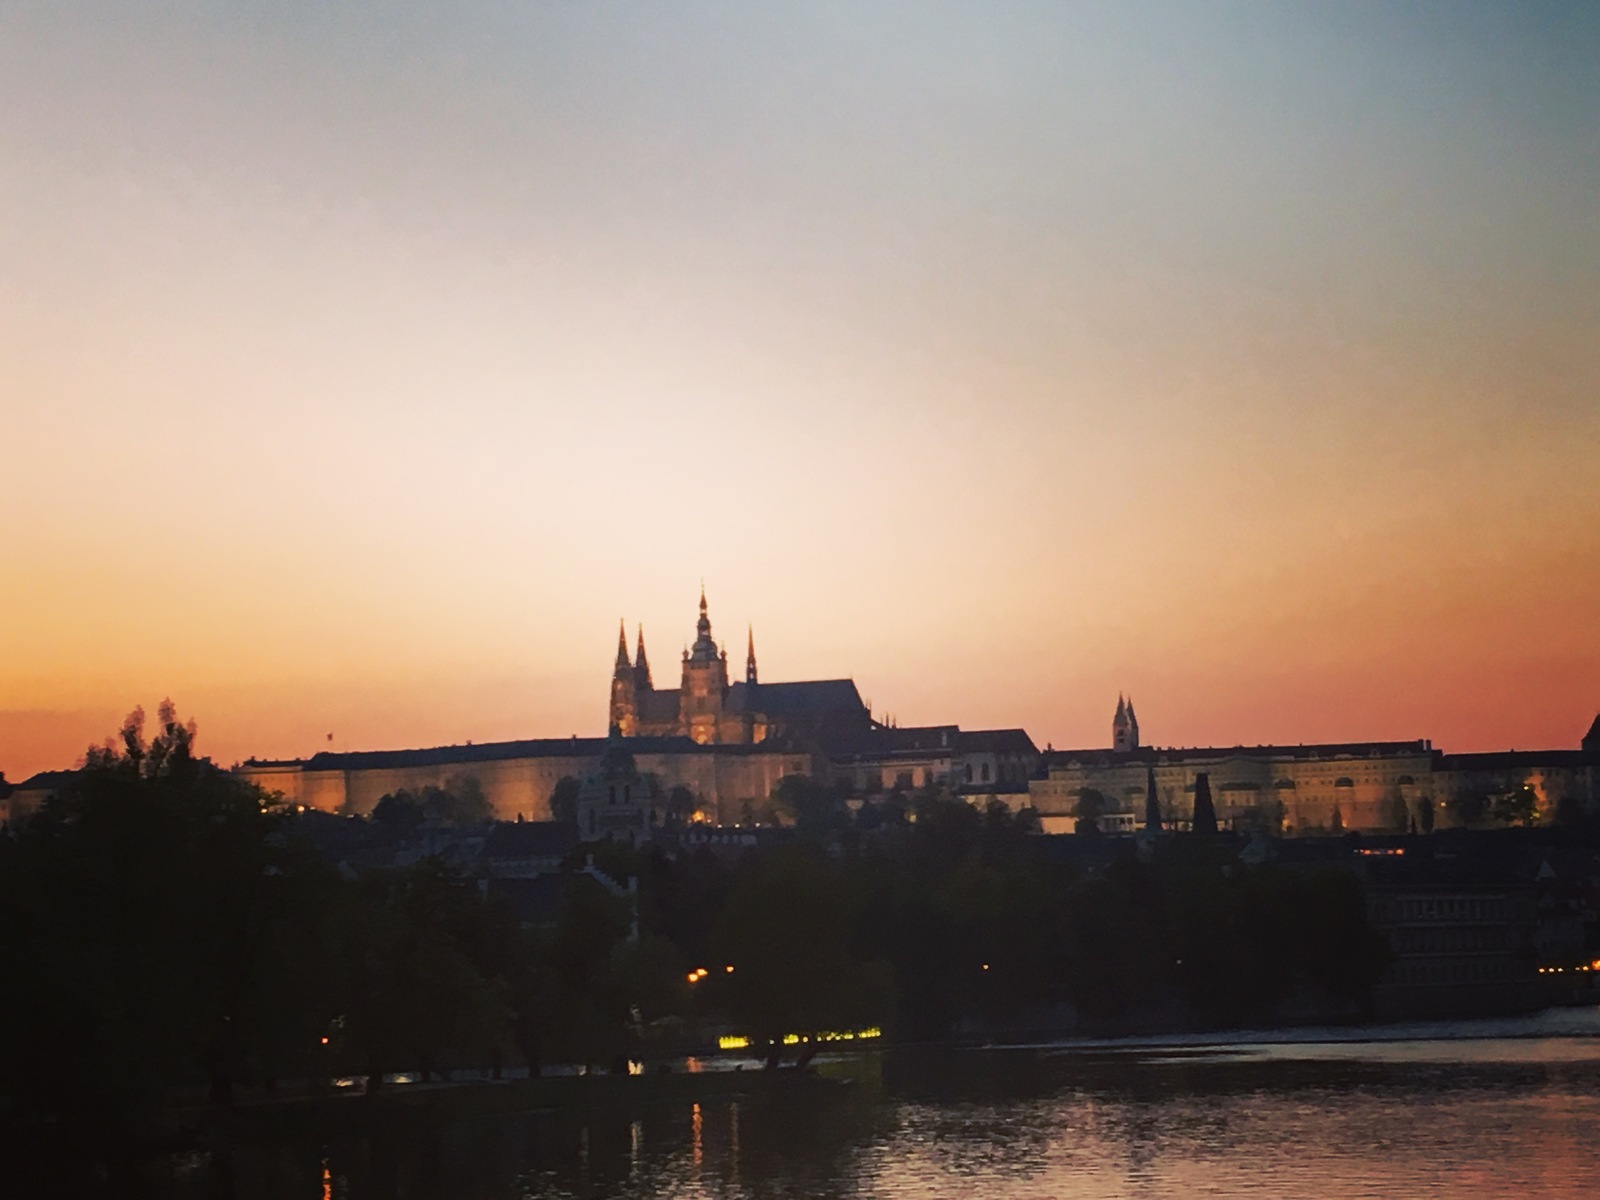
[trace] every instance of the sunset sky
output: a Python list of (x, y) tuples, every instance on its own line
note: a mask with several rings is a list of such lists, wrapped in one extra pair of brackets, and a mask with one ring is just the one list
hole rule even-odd
[(739, 665), (751, 621), (766, 680), (852, 676), (881, 717), (1027, 729), (1038, 744), (1106, 746), (1118, 690), (1133, 693), (1146, 740), (1163, 746), (1429, 737), (1446, 750), (1574, 746), (1600, 708), (1600, 4), (1431, 3), (777, 4), (20, 3), (0, 6), (0, 765), (9, 780), (72, 763), (134, 706), (172, 697), (219, 761), (352, 749), (603, 733), (618, 617), (644, 624), (657, 682), (673, 682), (704, 578), (716, 631)]

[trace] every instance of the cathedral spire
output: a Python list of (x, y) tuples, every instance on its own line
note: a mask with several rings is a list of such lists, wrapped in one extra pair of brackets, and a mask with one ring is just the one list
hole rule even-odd
[(652, 684), (649, 665), (647, 660), (642, 627), (642, 622), (638, 628), (636, 658), (634, 669), (641, 685), (646, 688), (652, 688)]
[(753, 640), (753, 625), (749, 626), (746, 674), (746, 682), (753, 685), (757, 683), (757, 664)]
[(625, 621), (619, 619), (619, 637), (616, 664), (616, 672), (620, 673), (631, 668), (631, 664), (629, 660), (625, 631)]
[(718, 649), (712, 638), (711, 625), (708, 612), (704, 586), (702, 581), (700, 601), (700, 613), (697, 623), (697, 636), (692, 648), (691, 659), (697, 662), (709, 662), (719, 657)]

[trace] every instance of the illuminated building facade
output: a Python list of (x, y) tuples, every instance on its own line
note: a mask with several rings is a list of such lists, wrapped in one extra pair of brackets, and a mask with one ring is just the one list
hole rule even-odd
[(1578, 750), (1452, 754), (1440, 753), (1429, 740), (1303, 745), (1270, 745), (1200, 748), (1159, 748), (1140, 745), (1131, 705), (1118, 698), (1111, 749), (1046, 751), (1040, 774), (1030, 784), (1028, 798), (1050, 833), (1072, 830), (1084, 792), (1098, 792), (1106, 801), (1101, 831), (1130, 831), (1142, 827), (1152, 797), (1166, 829), (1186, 829), (1192, 818), (1196, 776), (1207, 774), (1221, 827), (1295, 834), (1356, 830), (1400, 832), (1475, 823), (1492, 814), (1495, 803), (1526, 788), (1534, 819), (1547, 822), (1566, 804), (1593, 813), (1600, 798), (1600, 717)]
[(730, 683), (727, 652), (714, 641), (703, 589), (695, 640), (683, 655), (680, 683), (676, 688), (655, 688), (641, 628), (635, 655), (630, 661), (625, 630), (620, 630), (610, 693), (609, 728), (617, 737), (687, 737), (697, 744), (754, 745), (778, 735), (787, 735), (825, 749), (836, 749), (862, 739), (875, 725), (854, 683), (849, 679), (760, 684), (752, 631), (749, 635), (744, 680)]

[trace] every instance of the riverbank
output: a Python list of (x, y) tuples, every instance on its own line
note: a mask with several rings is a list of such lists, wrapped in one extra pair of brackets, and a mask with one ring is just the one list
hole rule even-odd
[(427, 1083), (387, 1084), (378, 1094), (369, 1096), (357, 1089), (275, 1096), (251, 1096), (225, 1112), (199, 1105), (169, 1110), (161, 1125), (175, 1141), (252, 1140), (320, 1134), (358, 1134), (378, 1128), (430, 1125), (466, 1118), (504, 1113), (594, 1109), (621, 1112), (673, 1103), (705, 1102), (798, 1091), (816, 1092), (848, 1086), (849, 1080), (833, 1072), (783, 1070), (736, 1069), (707, 1071), (681, 1070), (632, 1075), (592, 1074)]
[(1158, 1033), (1112, 1037), (1083, 1037), (995, 1040), (982, 1044), (982, 1048), (1091, 1051), (1226, 1047), (1243, 1044), (1276, 1044), (1457, 1041), (1492, 1039), (1532, 1039), (1562, 1037), (1600, 1037), (1600, 1006), (1572, 1007), (1562, 1006), (1518, 1016), (1310, 1026), (1284, 1026), (1185, 1033)]

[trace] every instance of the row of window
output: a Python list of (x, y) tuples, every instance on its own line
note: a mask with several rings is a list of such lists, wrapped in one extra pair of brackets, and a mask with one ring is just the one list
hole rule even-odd
[(1416, 921), (1459, 920), (1500, 922), (1507, 920), (1509, 909), (1505, 897), (1398, 897), (1379, 902), (1375, 907), (1375, 915), (1380, 922), (1388, 923)]
[(1403, 955), (1438, 953), (1495, 952), (1508, 950), (1510, 941), (1509, 932), (1505, 927), (1481, 926), (1477, 927), (1430, 927), (1401, 929), (1390, 933), (1390, 942), (1396, 953)]
[(1512, 964), (1504, 959), (1463, 960), (1406, 960), (1395, 963), (1386, 982), (1398, 986), (1437, 986), (1504, 982), (1512, 977)]

